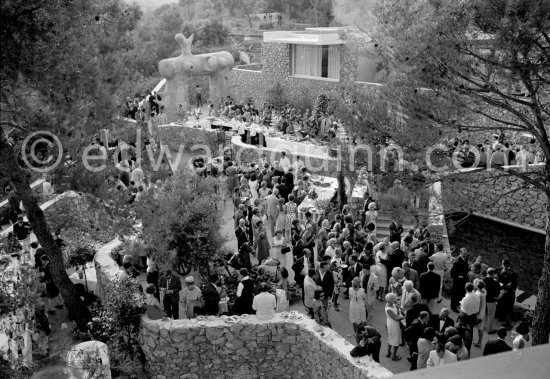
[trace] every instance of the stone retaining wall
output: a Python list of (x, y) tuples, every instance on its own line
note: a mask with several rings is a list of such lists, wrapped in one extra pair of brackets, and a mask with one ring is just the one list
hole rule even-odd
[[(367, 356), (356, 360), (348, 354), (353, 347), (335, 332), (325, 329), (333, 338), (324, 340), (314, 329), (317, 325), (313, 320), (287, 321), (282, 319), (280, 315), (267, 322), (258, 320), (256, 316), (252, 314), (245, 323), (227, 324), (220, 318), (200, 324), (195, 320), (153, 321), (143, 315), (140, 336), (148, 370), (154, 379), (213, 378), (237, 378), (241, 379), (272, 378), (341, 378), (360, 379), (390, 377), (392, 373)], [(102, 299), (105, 295), (106, 284), (120, 274), (120, 269), (109, 253), (122, 242), (115, 239), (97, 251), (95, 258), (95, 264), (97, 276), (97, 295)]]
[(533, 188), (522, 188), (524, 181), (514, 176), (510, 176), (496, 171), (490, 172), (485, 170), (467, 174), (454, 175), (445, 179), (443, 183), (443, 194), (444, 208), (446, 212), (463, 211), (471, 211), (498, 218), (503, 220), (544, 230), (546, 217), (545, 208), (547, 199), (544, 193)]
[(150, 371), (155, 379), (174, 378), (233, 378), (246, 379), (269, 378), (350, 378), (373, 378), (388, 377), (393, 374), (368, 357), (361, 358), (362, 366), (348, 355), (353, 345), (346, 345), (343, 338), (331, 331), (334, 336), (333, 340), (324, 339), (312, 329), (317, 325), (314, 320), (285, 321), (278, 315), (272, 321), (260, 321), (254, 316), (250, 316), (246, 323), (226, 324), (220, 319), (204, 322), (202, 326), (195, 320), (153, 321), (144, 317), (141, 335), (144, 350)]

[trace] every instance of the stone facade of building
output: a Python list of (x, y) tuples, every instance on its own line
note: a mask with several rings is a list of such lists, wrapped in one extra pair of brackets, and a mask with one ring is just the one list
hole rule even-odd
[(320, 78), (308, 78), (291, 76), (291, 45), (284, 43), (262, 42), (262, 63), (261, 70), (244, 69), (237, 67), (232, 70), (230, 80), (233, 96), (237, 102), (242, 103), (252, 99), (257, 106), (263, 106), (267, 98), (267, 92), (277, 84), (281, 85), (284, 95), (284, 100), (296, 107), (303, 108), (312, 108), (316, 99), (319, 94), (330, 94), (335, 91), (340, 91), (342, 86), (359, 86), (361, 91), (376, 92), (379, 88), (378, 84), (357, 82), (357, 67), (359, 58), (372, 50), (364, 35), (343, 31), (338, 32), (341, 40), (346, 42), (340, 46), (340, 81)]

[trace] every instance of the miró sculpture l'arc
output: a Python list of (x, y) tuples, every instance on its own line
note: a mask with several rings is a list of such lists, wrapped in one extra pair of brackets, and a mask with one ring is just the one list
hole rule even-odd
[(191, 47), (194, 35), (193, 34), (187, 39), (183, 34), (179, 33), (174, 37), (180, 47), (181, 51), (180, 56), (161, 60), (158, 66), (160, 74), (166, 79), (165, 90), (160, 94), (163, 98), (163, 102), (167, 116), (169, 122), (176, 120), (177, 113), (180, 103), (184, 109), (188, 109), (190, 104), (188, 92), (189, 78), (197, 76), (209, 76), (209, 97), (215, 105), (220, 99), (230, 95), (229, 80), (229, 75), (234, 65), (234, 59), (232, 55), (226, 51), (195, 55), (191, 54)]

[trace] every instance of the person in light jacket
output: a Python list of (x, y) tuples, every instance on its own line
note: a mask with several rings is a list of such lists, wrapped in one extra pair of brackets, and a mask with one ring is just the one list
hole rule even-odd
[(315, 291), (320, 288), (316, 283), (314, 279), (316, 272), (314, 268), (309, 268), (307, 276), (304, 280), (304, 297), (303, 302), (308, 311), (308, 315), (312, 318), (314, 317), (313, 309), (313, 305), (314, 295)]

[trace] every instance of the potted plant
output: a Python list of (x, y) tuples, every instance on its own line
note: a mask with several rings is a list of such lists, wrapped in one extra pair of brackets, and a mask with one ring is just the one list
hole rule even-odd
[(86, 291), (88, 291), (88, 287), (86, 275), (86, 265), (94, 259), (95, 251), (94, 247), (89, 244), (81, 244), (73, 248), (69, 251), (67, 256), (66, 263), (67, 267), (76, 267), (77, 273), (78, 271), (79, 279), (83, 277), (85, 281)]

